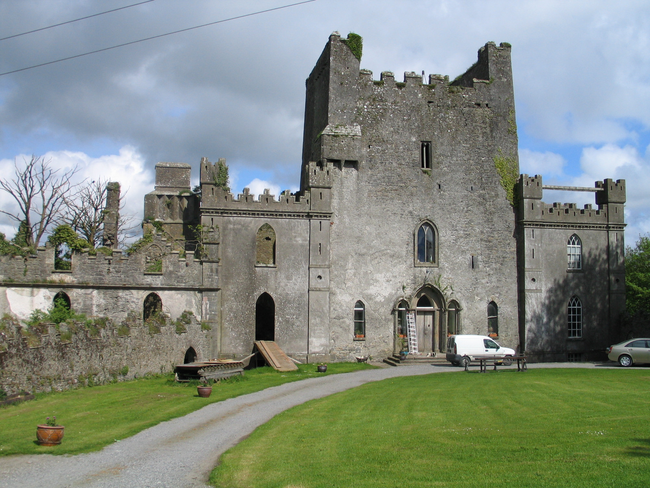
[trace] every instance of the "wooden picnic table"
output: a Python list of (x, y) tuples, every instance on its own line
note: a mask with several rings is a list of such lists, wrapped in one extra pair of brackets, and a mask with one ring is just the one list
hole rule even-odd
[(502, 365), (509, 366), (513, 361), (517, 361), (517, 370), (522, 372), (527, 370), (526, 356), (522, 355), (508, 356), (480, 356), (469, 356), (470, 362), (465, 362), (465, 371), (469, 371), (469, 368), (471, 361), (477, 361), (479, 364), (479, 372), (483, 373), (487, 373), (487, 366), (489, 362), (493, 362), (494, 370), (497, 370), (497, 365)]

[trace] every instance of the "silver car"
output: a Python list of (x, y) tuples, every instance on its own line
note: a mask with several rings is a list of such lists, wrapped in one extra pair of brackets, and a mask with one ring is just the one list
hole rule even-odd
[(636, 338), (627, 340), (615, 345), (613, 345), (606, 349), (609, 359), (613, 361), (618, 361), (621, 366), (626, 367), (639, 363), (650, 363), (650, 339), (646, 338)]

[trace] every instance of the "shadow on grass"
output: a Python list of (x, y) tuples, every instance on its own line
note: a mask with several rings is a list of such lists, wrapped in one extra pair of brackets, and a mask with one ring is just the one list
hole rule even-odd
[(627, 448), (626, 453), (631, 456), (636, 457), (650, 457), (650, 439), (634, 439), (632, 440), (640, 445), (632, 446), (634, 447)]

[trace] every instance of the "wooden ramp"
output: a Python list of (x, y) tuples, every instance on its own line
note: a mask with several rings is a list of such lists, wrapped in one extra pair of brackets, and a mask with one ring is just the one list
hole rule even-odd
[(294, 363), (279, 347), (274, 341), (255, 341), (255, 345), (266, 361), (269, 365), (278, 371), (282, 372), (293, 371), (298, 369)]

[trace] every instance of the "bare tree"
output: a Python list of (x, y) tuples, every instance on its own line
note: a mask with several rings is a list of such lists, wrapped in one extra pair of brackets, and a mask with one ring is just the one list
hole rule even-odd
[(52, 225), (58, 223), (66, 204), (77, 185), (71, 183), (72, 177), (78, 172), (79, 168), (75, 167), (61, 174), (50, 166), (50, 160), (46, 161), (41, 157), (33, 155), (28, 163), (25, 159), (25, 168), (20, 168), (16, 160), (14, 164), (15, 169), (13, 178), (0, 178), (0, 189), (8, 193), (18, 204), (19, 210), (14, 213), (0, 209), (0, 213), (4, 214), (19, 224), (25, 244), (30, 247), (38, 247), (43, 236)]
[[(93, 248), (97, 248), (106, 245), (110, 247), (116, 247), (117, 242), (112, 242), (114, 238), (121, 242), (133, 217), (123, 215), (123, 197), (120, 193), (120, 184), (100, 178), (89, 182), (81, 186), (77, 192), (68, 199), (67, 206), (63, 220), (71, 226), (73, 230), (90, 243)], [(117, 191), (117, 202), (109, 202), (109, 187)], [(109, 231), (111, 244), (107, 244), (107, 226), (112, 218), (116, 219)]]

